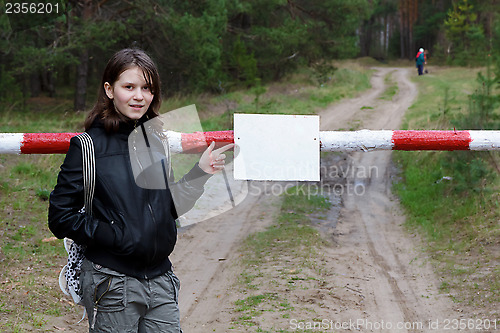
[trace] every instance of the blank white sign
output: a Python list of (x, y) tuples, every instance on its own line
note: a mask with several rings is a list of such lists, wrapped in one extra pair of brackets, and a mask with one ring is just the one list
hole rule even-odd
[(244, 180), (304, 181), (319, 181), (320, 159), (319, 124), (319, 116), (283, 115), (238, 114), (234, 114), (234, 139), (239, 151), (234, 162), (234, 178)]

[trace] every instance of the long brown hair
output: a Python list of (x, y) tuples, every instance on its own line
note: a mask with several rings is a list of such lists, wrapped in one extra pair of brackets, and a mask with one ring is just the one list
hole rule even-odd
[(105, 129), (109, 134), (118, 131), (120, 121), (125, 123), (128, 119), (115, 109), (113, 101), (107, 95), (103, 86), (107, 81), (111, 86), (116, 82), (121, 74), (128, 69), (135, 66), (139, 67), (143, 72), (145, 81), (153, 94), (153, 99), (145, 115), (150, 119), (159, 115), (159, 110), (161, 103), (161, 84), (159, 74), (156, 66), (152, 59), (142, 49), (135, 49), (127, 48), (116, 52), (110, 59), (104, 71), (100, 87), (99, 86), (97, 101), (93, 108), (89, 113), (84, 123), (85, 130), (88, 130), (96, 119), (100, 119), (104, 124)]

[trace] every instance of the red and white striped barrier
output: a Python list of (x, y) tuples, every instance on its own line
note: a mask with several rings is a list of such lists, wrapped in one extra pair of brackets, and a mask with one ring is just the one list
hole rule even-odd
[(0, 154), (51, 154), (66, 153), (69, 147), (69, 142), (71, 138), (80, 133), (0, 133)]
[[(65, 154), (68, 150), (71, 138), (81, 133), (0, 133), (0, 154)], [(216, 141), (216, 148), (229, 143), (234, 143), (234, 138), (233, 131), (196, 132), (192, 133), (181, 133), (168, 131), (167, 134), (172, 152), (177, 153), (195, 153), (202, 152), (212, 141)]]
[[(365, 130), (358, 131), (320, 131), (320, 145), (321, 151), (350, 152), (359, 151), (396, 150), (417, 151), (415, 150), (437, 150), (448, 151), (459, 150), (496, 151), (500, 150), (500, 131), (447, 131), (381, 130), (377, 131)], [(79, 133), (0, 133), (0, 154), (50, 154), (67, 153), (70, 139)], [(235, 141), (233, 131), (226, 131), (183, 133), (167, 131), (172, 152), (179, 153), (194, 153), (201, 152), (214, 140), (218, 147)]]
[(432, 131), (424, 130), (420, 131), (412, 130), (381, 130), (377, 131), (363, 130), (358, 131), (348, 132), (329, 131), (320, 132), (321, 151), (328, 151), (346, 152), (359, 151), (392, 150), (403, 150), (407, 151), (428, 150), (444, 151), (465, 150), (487, 151), (500, 150), (500, 131), (475, 131), (471, 130), (455, 131)]

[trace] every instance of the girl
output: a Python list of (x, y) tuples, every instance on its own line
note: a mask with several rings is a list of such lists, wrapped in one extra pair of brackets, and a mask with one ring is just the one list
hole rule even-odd
[(161, 101), (160, 78), (155, 64), (144, 51), (137, 49), (123, 49), (112, 56), (105, 69), (96, 104), (85, 121), (85, 131), (92, 137), (95, 153), (95, 188), (91, 216), (82, 210), (84, 199), (81, 144), (78, 139), (73, 138), (58, 177), (57, 184), (51, 194), (48, 220), (51, 231), (59, 238), (69, 237), (85, 248), (85, 259), (81, 266), (80, 285), (83, 303), (89, 316), (89, 332), (181, 332), (178, 302), (179, 281), (173, 272), (169, 256), (175, 245), (177, 234), (175, 221), (182, 212), (178, 212), (173, 202), (173, 197), (182, 198), (184, 207), (191, 208), (203, 192), (203, 187), (209, 176), (224, 168), (224, 151), (234, 146), (230, 145), (213, 151), (213, 143), (202, 155), (199, 162), (180, 180), (175, 184), (175, 192), (168, 187), (161, 189), (149, 189), (137, 186), (132, 173), (128, 143), (128, 136), (136, 127), (157, 116)]

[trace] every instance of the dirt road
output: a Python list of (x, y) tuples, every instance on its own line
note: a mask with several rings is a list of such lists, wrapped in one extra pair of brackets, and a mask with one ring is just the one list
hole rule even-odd
[[(295, 323), (329, 318), (331, 326), (322, 326), (333, 331), (334, 325), (346, 324), (335, 331), (389, 332), (422, 332), (443, 330), (444, 321), (458, 318), (450, 300), (439, 293), (437, 280), (414, 239), (402, 230), (404, 219), (390, 190), (392, 172), (391, 167), (390, 152), (351, 153), (346, 159), (349, 169), (346, 185), (351, 187), (351, 193), (342, 195), (343, 203), (338, 221), (330, 221), (334, 232), (324, 236), (333, 239), (332, 246), (325, 248), (320, 259), (328, 270), (323, 287), (300, 291), (292, 301), (296, 306), (316, 304), (312, 311), (294, 311), (295, 320), (271, 315), (266, 316), (261, 331), (293, 330), (301, 327)], [(273, 215), (279, 208), (279, 201), (276, 196), (257, 191), (235, 209), (207, 222), (196, 224), (180, 232), (178, 244), (172, 259), (182, 283), (180, 300), (183, 328), (185, 332), (230, 331), (234, 317), (234, 301), (241, 297), (233, 288), (238, 278), (238, 268), (233, 263), (238, 261), (238, 246), (247, 235), (269, 225)], [(348, 129), (354, 127), (372, 129), (397, 129), (405, 112), (412, 103), (417, 93), (416, 86), (407, 78), (414, 73), (410, 69), (392, 68), (377, 68), (372, 80), (373, 88), (356, 98), (334, 105), (320, 113), (322, 130)], [(380, 98), (389, 82), (397, 85), (397, 93), (391, 98)], [(261, 294), (267, 289), (265, 281), (260, 287)], [(255, 327), (236, 330), (255, 332)]]

